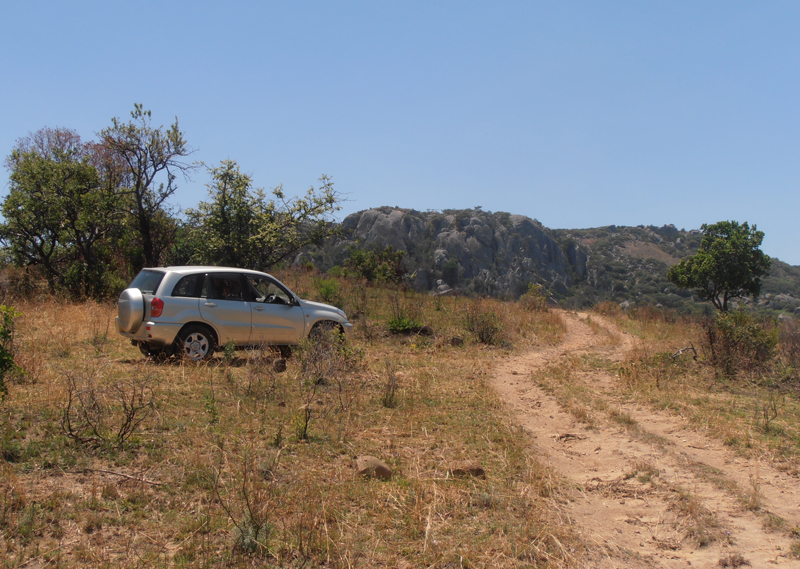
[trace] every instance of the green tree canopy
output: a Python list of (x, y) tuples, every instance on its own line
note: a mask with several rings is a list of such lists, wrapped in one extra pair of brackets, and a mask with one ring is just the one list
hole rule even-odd
[(91, 148), (81, 142), (78, 134), (66, 129), (43, 129), (19, 141), (5, 163), (10, 171), (9, 193), (1, 205), (5, 221), (0, 227), (0, 236), (18, 266), (42, 266), (52, 290), (62, 285), (75, 295), (101, 296), (107, 291), (108, 261), (109, 252), (104, 240), (118, 227), (121, 212), (119, 195), (108, 186), (91, 163)]
[(728, 300), (747, 296), (758, 297), (761, 287), (761, 278), (768, 274), (771, 262), (770, 258), (759, 249), (765, 234), (754, 226), (750, 228), (747, 222), (740, 224), (735, 221), (722, 221), (711, 225), (704, 224), (701, 228), (704, 235), (697, 253), (683, 260), (668, 271), (668, 279), (681, 288), (697, 288), (697, 294), (705, 300), (710, 300), (717, 309), (724, 312), (728, 310)]
[(216, 168), (208, 168), (212, 181), (208, 185), (210, 201), (199, 203), (197, 208), (186, 210), (188, 225), (188, 261), (195, 263), (233, 266), (258, 270), (264, 270), (288, 258), (306, 246), (319, 243), (339, 230), (331, 218), (332, 214), (341, 209), (340, 200), (329, 177), (323, 175), (319, 189), (312, 188), (302, 197), (288, 199), (281, 186), (273, 190), (270, 200), (262, 189), (253, 189), (251, 177), (241, 172), (237, 163), (232, 160), (225, 160)]

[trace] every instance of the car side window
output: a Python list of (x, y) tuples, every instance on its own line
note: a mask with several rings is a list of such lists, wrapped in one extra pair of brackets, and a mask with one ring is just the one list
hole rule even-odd
[(239, 275), (231, 274), (212, 274), (206, 275), (202, 293), (207, 298), (216, 300), (239, 301), (244, 301), (242, 285)]
[(268, 278), (252, 275), (245, 275), (253, 302), (290, 305), (292, 302), (292, 296), (275, 282)]
[(197, 290), (200, 279), (204, 277), (202, 274), (186, 275), (178, 281), (173, 290), (171, 296), (176, 297), (198, 297)]

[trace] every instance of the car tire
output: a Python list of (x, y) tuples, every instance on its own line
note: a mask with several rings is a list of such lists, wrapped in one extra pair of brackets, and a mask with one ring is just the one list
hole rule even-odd
[(158, 348), (144, 342), (139, 342), (138, 347), (141, 353), (146, 357), (150, 358), (155, 359), (159, 357), (165, 353), (164, 348)]
[(321, 346), (325, 346), (329, 349), (341, 344), (344, 339), (344, 332), (342, 328), (336, 321), (324, 320), (315, 324), (309, 334), (309, 340)]
[(324, 320), (315, 324), (312, 329), (309, 335), (313, 338), (319, 339), (327, 335), (329, 332), (334, 331), (343, 332), (340, 325), (333, 321), (328, 320)]
[(190, 325), (182, 329), (177, 338), (176, 345), (176, 353), (186, 359), (198, 362), (209, 359), (212, 357), (216, 347), (216, 341), (214, 335), (207, 327), (200, 325)]
[(161, 363), (168, 361), (175, 351), (175, 345), (163, 347), (156, 347), (141, 341), (138, 345), (140, 352), (147, 358), (156, 362)]

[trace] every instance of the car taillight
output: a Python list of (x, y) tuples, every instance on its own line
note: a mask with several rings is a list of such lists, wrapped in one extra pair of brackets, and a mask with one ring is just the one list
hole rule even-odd
[(159, 317), (162, 313), (164, 306), (164, 301), (158, 298), (153, 298), (151, 301), (151, 317), (156, 318), (154, 317)]

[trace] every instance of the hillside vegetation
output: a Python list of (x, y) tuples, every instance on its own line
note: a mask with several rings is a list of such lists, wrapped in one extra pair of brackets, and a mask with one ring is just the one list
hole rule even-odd
[[(527, 291), (530, 283), (542, 284), (563, 307), (586, 308), (607, 300), (628, 306), (660, 306), (690, 313), (711, 314), (711, 304), (696, 301), (691, 290), (679, 289), (667, 279), (667, 270), (682, 259), (697, 252), (702, 236), (699, 230), (680, 230), (671, 225), (626, 227), (611, 226), (588, 229), (548, 229), (536, 220), (503, 212), (490, 212), (480, 209), (419, 212), (415, 210), (382, 207), (351, 214), (341, 223), (342, 237), (329, 242), (325, 247), (306, 252), (298, 260), (312, 263), (323, 270), (345, 263), (351, 248), (383, 249), (387, 247), (404, 252), (409, 281), (417, 290), (442, 292), (451, 289), (473, 294), (515, 298)], [(800, 269), (773, 258), (771, 275), (763, 280), (762, 295), (755, 306), (774, 312), (792, 312), (800, 307)]]

